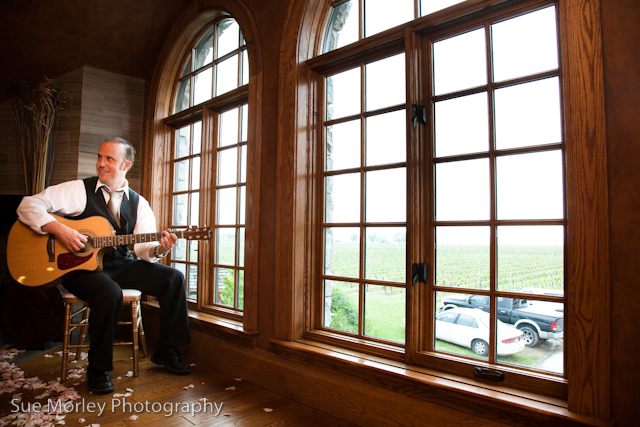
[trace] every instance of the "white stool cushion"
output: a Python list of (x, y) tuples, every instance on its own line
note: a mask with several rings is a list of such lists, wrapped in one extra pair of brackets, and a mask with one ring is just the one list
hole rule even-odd
[[(122, 292), (123, 294), (123, 298), (131, 298), (138, 299), (141, 297), (142, 293), (141, 291), (132, 289), (123, 289)], [(78, 298), (72, 293), (67, 291), (67, 292), (63, 294), (63, 298), (68, 299), (73, 299)]]

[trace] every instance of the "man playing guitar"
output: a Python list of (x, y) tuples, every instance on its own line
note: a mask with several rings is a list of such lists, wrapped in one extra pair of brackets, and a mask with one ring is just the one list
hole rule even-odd
[[(107, 252), (102, 259), (102, 271), (78, 271), (66, 278), (63, 287), (88, 303), (90, 308), (89, 330), (90, 342), (87, 375), (89, 389), (97, 393), (110, 393), (114, 388), (107, 372), (112, 370), (114, 330), (122, 303), (122, 288), (135, 289), (157, 298), (161, 308), (160, 327), (156, 349), (151, 360), (174, 374), (189, 374), (190, 366), (182, 362), (176, 346), (190, 344), (190, 334), (183, 274), (177, 270), (155, 262), (167, 255), (176, 242), (178, 237), (168, 229), (157, 242), (136, 243), (133, 250), (139, 259), (135, 259), (126, 245), (118, 245), (115, 251)], [(129, 188), (126, 176), (135, 159), (135, 149), (128, 141), (116, 137), (106, 139), (99, 148), (96, 167), (97, 177), (71, 181), (49, 187), (39, 194), (24, 197), (17, 211), (21, 222), (39, 234), (51, 234), (71, 252), (81, 251), (87, 243), (87, 236), (57, 220), (52, 214), (76, 220), (97, 216), (106, 217), (118, 234), (156, 233), (156, 220), (147, 200)]]

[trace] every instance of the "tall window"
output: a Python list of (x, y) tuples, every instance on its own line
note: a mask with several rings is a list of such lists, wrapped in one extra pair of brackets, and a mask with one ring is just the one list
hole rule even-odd
[[(315, 327), (335, 342), (379, 354), (383, 348), (417, 363), (465, 373), (478, 362), (497, 368), (509, 366), (510, 375), (562, 380), (564, 376), (565, 188), (562, 87), (555, 3), (541, 1), (525, 9), (506, 6), (455, 22), (423, 27), (413, 32), (418, 48), (409, 55), (404, 52), (405, 43), (378, 49), (354, 49), (359, 65), (354, 67), (354, 55), (334, 55), (329, 59), (315, 58), (312, 63), (323, 91), (322, 176), (318, 183), (323, 195), (316, 212), (323, 219), (318, 236), (322, 265), (314, 283), (322, 297), (314, 308), (320, 320)], [(333, 4), (327, 18), (322, 54), (417, 18), (438, 12), (463, 1), (424, 1), (395, 3), (352, 0)], [(407, 340), (406, 331), (410, 323), (418, 332), (419, 339)], [(407, 153), (428, 153), (414, 162)], [(420, 278), (421, 264), (427, 264), (428, 275)], [(442, 13), (452, 13), (465, 7), (461, 5)], [(421, 292), (408, 292), (418, 286)]]
[[(179, 230), (184, 229), (189, 226), (199, 225), (200, 201), (200, 183), (202, 135), (202, 121), (178, 128), (175, 132), (175, 137), (173, 159), (173, 187), (172, 224), (174, 229)], [(198, 267), (198, 241), (179, 239), (171, 255), (172, 266), (180, 271), (185, 275), (188, 298), (197, 299)]]
[(326, 77), (325, 82), (324, 214), (323, 236), (324, 240), (324, 326), (357, 336), (403, 343), (406, 299), (406, 165), (405, 57), (403, 53), (369, 63)]
[[(176, 230), (195, 225), (213, 227), (214, 239), (203, 251), (197, 242), (180, 239), (170, 258), (171, 264), (186, 275), (188, 298), (193, 308), (236, 317), (243, 315), (244, 303), (245, 214), (247, 194), (248, 134), (248, 89), (249, 73), (247, 47), (237, 22), (232, 17), (216, 20), (203, 30), (193, 43), (184, 59), (174, 92), (174, 115), (164, 120), (174, 127), (172, 158), (172, 193), (171, 215), (172, 225)], [(223, 96), (232, 90), (237, 90), (231, 98)]]
[(221, 113), (219, 117), (218, 146), (216, 150), (217, 164), (215, 229), (214, 296), (214, 304), (243, 310), (244, 270), (245, 213), (246, 199), (247, 134), (247, 104)]

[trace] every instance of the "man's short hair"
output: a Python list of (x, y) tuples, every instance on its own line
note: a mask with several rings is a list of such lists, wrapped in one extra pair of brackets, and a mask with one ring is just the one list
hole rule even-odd
[(135, 160), (136, 150), (130, 142), (122, 138), (118, 137), (109, 137), (104, 140), (104, 142), (116, 142), (121, 144), (125, 146), (125, 159), (131, 162), (131, 168), (133, 165)]

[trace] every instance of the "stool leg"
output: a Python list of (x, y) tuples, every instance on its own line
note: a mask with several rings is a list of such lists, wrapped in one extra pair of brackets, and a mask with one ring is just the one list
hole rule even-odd
[(89, 312), (88, 303), (83, 303), (83, 312), (80, 329), (80, 333), (78, 341), (79, 346), (76, 351), (76, 360), (80, 360), (80, 356), (82, 351), (82, 345), (84, 345), (86, 334), (86, 329), (88, 324), (88, 320)]
[(71, 322), (70, 314), (71, 310), (71, 303), (65, 303), (65, 320), (63, 338), (62, 366), (61, 371), (61, 382), (66, 381), (66, 369), (68, 357), (68, 348), (70, 337), (69, 326)]
[(145, 357), (148, 357), (148, 353), (145, 334), (142, 320), (141, 311), (141, 305), (142, 304), (138, 303), (138, 324), (139, 344), (140, 342)]
[(132, 327), (133, 356), (134, 376), (137, 377), (139, 373), (138, 358), (138, 307), (139, 301), (133, 301), (129, 304), (131, 305)]

